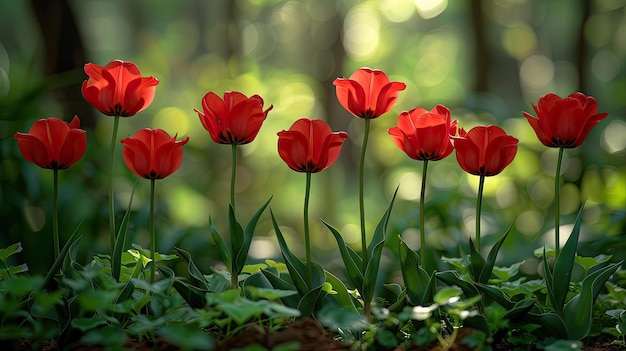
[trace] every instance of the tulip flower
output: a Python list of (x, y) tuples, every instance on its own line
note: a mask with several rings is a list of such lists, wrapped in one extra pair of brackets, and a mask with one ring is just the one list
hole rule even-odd
[(105, 115), (114, 116), (114, 123), (110, 147), (109, 160), (109, 221), (111, 250), (113, 251), (116, 239), (114, 198), (113, 193), (113, 160), (119, 122), (119, 117), (130, 117), (147, 108), (153, 101), (158, 81), (154, 76), (142, 77), (139, 68), (133, 63), (128, 61), (114, 60), (103, 67), (92, 63), (85, 64), (84, 71), (89, 78), (83, 82), (82, 89), (83, 97), (93, 106)]
[(547, 147), (571, 148), (579, 146), (585, 139), (593, 127), (599, 123), (599, 121), (606, 117), (608, 112), (598, 113), (598, 105), (596, 99), (590, 96), (588, 97), (578, 91), (565, 98), (561, 98), (554, 94), (548, 94), (541, 97), (538, 102), (537, 106), (533, 105), (537, 118), (527, 112), (523, 112), (524, 116), (528, 121), (535, 132), (538, 138)]
[(252, 142), (257, 135), (268, 113), (274, 107), (271, 105), (265, 110), (263, 110), (264, 100), (258, 95), (254, 95), (249, 98), (237, 91), (225, 92), (223, 99), (212, 92), (207, 93), (202, 100), (203, 113), (196, 109), (193, 109), (197, 112), (203, 126), (209, 133), (214, 142), (222, 144), (246, 144)]
[(337, 87), (336, 92), (338, 100), (343, 107), (357, 117), (367, 119), (371, 119), (376, 118), (389, 111), (393, 106), (398, 96), (399, 92), (405, 89), (406, 85), (400, 82), (390, 82), (388, 76), (381, 70), (366, 68), (360, 68), (351, 75), (349, 79), (343, 78), (338, 78), (332, 83)]
[(455, 145), (456, 155), (457, 160), (462, 169), (471, 174), (480, 176), (478, 195), (477, 199), (476, 222), (476, 247), (480, 252), (480, 217), (485, 176), (493, 176), (498, 174), (513, 161), (518, 147), (518, 139), (508, 134), (498, 126), (491, 125), (489, 126), (478, 126), (473, 128), (468, 132), (461, 128), (458, 137), (453, 137)]
[(411, 158), (416, 160), (433, 161), (440, 160), (448, 156), (454, 149), (452, 141), (450, 137), (456, 134), (458, 121), (451, 122), (450, 110), (442, 105), (438, 105), (429, 111), (423, 108), (416, 108), (407, 112), (402, 112), (399, 117), (397, 126), (390, 128), (388, 132), (395, 144)]
[(106, 115), (113, 116), (130, 117), (145, 109), (150, 105), (154, 98), (156, 86), (159, 82), (155, 77), (142, 77), (139, 69), (134, 63), (126, 61), (114, 60), (103, 67), (92, 63), (85, 64), (84, 69), (85, 73), (89, 76), (88, 80), (84, 81), (82, 87), (82, 93), (85, 99), (102, 113)]
[(437, 105), (429, 111), (421, 107), (403, 112), (399, 115), (397, 126), (390, 128), (388, 132), (394, 143), (412, 159), (424, 161), (420, 201), (420, 233), (421, 259), (422, 268), (426, 266), (425, 243), (425, 228), (424, 213), (426, 180), (428, 161), (436, 161), (447, 157), (454, 149), (451, 137), (457, 134), (457, 120), (451, 122), (450, 110), (442, 105)]
[(138, 176), (151, 180), (150, 213), (150, 218), (149, 229), (151, 236), (151, 270), (150, 283), (154, 282), (156, 263), (155, 264), (156, 238), (154, 231), (154, 206), (155, 180), (164, 178), (170, 175), (178, 169), (182, 163), (183, 153), (182, 148), (189, 140), (188, 136), (178, 142), (175, 135), (173, 139), (165, 130), (144, 128), (140, 130), (132, 137), (128, 137), (121, 140), (123, 147), (123, 158), (126, 165), (130, 170)]
[(332, 132), (327, 123), (321, 120), (312, 120), (305, 118), (301, 118), (292, 125), (289, 130), (284, 130), (278, 133), (278, 151), (280, 156), (291, 169), (300, 172), (307, 172), (314, 173), (319, 172), (327, 168), (337, 160), (342, 145), (348, 135), (346, 132)]
[(326, 121), (318, 120), (311, 120), (307, 118), (301, 118), (292, 125), (289, 130), (278, 132), (278, 151), (280, 156), (290, 168), (298, 172), (306, 172), (306, 181), (304, 207), (304, 221), (305, 245), (307, 264), (307, 276), (308, 286), (312, 287), (312, 271), (308, 211), (311, 184), (311, 173), (320, 172), (334, 163), (338, 158), (343, 143), (348, 136), (347, 132), (332, 132)]
[(21, 133), (14, 134), (14, 138), (18, 140), (18, 146), (24, 158), (40, 167), (53, 170), (53, 226), (54, 258), (58, 257), (60, 250), (58, 227), (57, 202), (58, 196), (58, 170), (67, 169), (81, 159), (86, 149), (86, 131), (80, 128), (80, 119), (75, 115), (70, 123), (54, 117), (39, 120), (34, 123), (27, 134)]
[(585, 140), (592, 128), (608, 115), (608, 112), (598, 113), (598, 105), (595, 98), (576, 92), (563, 99), (554, 94), (548, 94), (541, 97), (535, 107), (533, 103), (533, 108), (537, 115), (537, 118), (526, 112), (522, 113), (528, 121), (539, 139), (546, 146), (559, 148), (555, 178), (555, 252), (558, 256), (560, 249), (559, 229), (560, 223), (560, 170), (564, 148), (573, 148), (579, 146)]

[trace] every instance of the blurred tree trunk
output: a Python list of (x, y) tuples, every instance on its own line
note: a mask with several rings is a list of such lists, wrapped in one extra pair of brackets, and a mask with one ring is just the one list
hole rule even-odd
[(580, 7), (581, 19), (579, 28), (576, 55), (575, 59), (579, 78), (578, 91), (585, 92), (587, 87), (587, 75), (588, 59), (587, 61), (588, 48), (585, 37), (585, 24), (589, 18), (591, 13), (591, 0), (583, 0)]
[(45, 51), (43, 56), (44, 68), (51, 93), (62, 106), (63, 110), (63, 116), (56, 116), (68, 120), (76, 114), (81, 118), (81, 127), (93, 129), (95, 125), (95, 120), (93, 111), (83, 98), (81, 91), (82, 82), (86, 77), (83, 72), (83, 66), (86, 62), (86, 56), (84, 46), (72, 11), (67, 0), (30, 0), (31, 6), (40, 30)]
[(481, 0), (471, 0), (471, 13), (473, 26), (474, 44), (474, 91), (479, 92), (484, 92), (488, 91), (488, 78), (490, 62), (490, 58), (485, 35), (485, 18)]

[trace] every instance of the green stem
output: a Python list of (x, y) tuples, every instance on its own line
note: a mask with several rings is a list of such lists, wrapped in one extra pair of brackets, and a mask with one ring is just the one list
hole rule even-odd
[(54, 254), (55, 262), (58, 257), (60, 252), (59, 234), (58, 225), (58, 170), (53, 168), (53, 238)]
[(555, 212), (555, 257), (558, 257), (560, 250), (560, 239), (559, 235), (560, 225), (560, 173), (562, 160), (564, 149), (563, 147), (560, 147), (558, 156), (556, 172), (555, 177)]
[(114, 123), (110, 147), (109, 162), (109, 187), (108, 191), (109, 199), (109, 216), (110, 238), (110, 243), (112, 255), (115, 245), (116, 238), (115, 217), (114, 199), (113, 190), (113, 170), (114, 158), (115, 146), (116, 142), (119, 123), (119, 116), (114, 116)]
[(304, 202), (304, 223), (305, 245), (306, 249), (307, 271), (307, 282), (310, 289), (312, 289), (312, 271), (311, 248), (310, 242), (309, 219), (309, 203), (311, 183), (311, 172), (306, 172), (306, 186)]
[(428, 160), (424, 160), (423, 169), (421, 190), (420, 197), (420, 237), (421, 265), (425, 270), (426, 266), (426, 254), (425, 231), (425, 220), (424, 216), (425, 208), (425, 200), (426, 180)]
[(479, 253), (481, 249), (481, 236), (480, 232), (481, 212), (482, 202), (485, 177), (484, 175), (480, 175), (478, 194), (477, 198), (476, 213), (476, 248)]
[(237, 144), (231, 144), (231, 157), (232, 161), (231, 172), (230, 197), (230, 201), (233, 208), (233, 212), (235, 209), (235, 185), (236, 179), (237, 157)]
[(364, 165), (366, 150), (370, 127), (371, 119), (365, 119), (365, 128), (362, 147), (361, 150), (359, 170), (359, 201), (360, 217), (361, 233), (362, 255), (362, 261), (363, 274), (365, 274), (367, 267), (367, 263), (368, 259), (367, 254), (366, 231), (365, 226), (364, 194)]
[(150, 256), (151, 262), (150, 283), (153, 284), (155, 280), (156, 264), (155, 260), (156, 244), (156, 238), (154, 228), (154, 213), (155, 191), (155, 179), (151, 179), (150, 205), (149, 221), (150, 243)]

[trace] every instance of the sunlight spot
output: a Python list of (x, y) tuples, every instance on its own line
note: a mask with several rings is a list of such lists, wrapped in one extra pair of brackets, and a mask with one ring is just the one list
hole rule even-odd
[(422, 18), (426, 19), (430, 19), (435, 17), (441, 14), (447, 8), (448, 2), (447, 0), (414, 0), (415, 5), (418, 13)]
[(421, 185), (421, 175), (415, 172), (409, 172), (404, 174), (400, 177), (399, 182), (400, 186), (398, 192), (398, 196), (403, 199), (411, 201), (417, 201), (420, 199)]
[(537, 39), (532, 27), (524, 23), (514, 23), (505, 29), (503, 36), (503, 46), (505, 51), (511, 56), (515, 58), (520, 59), (525, 57), (532, 53), (537, 45)]
[(523, 84), (532, 89), (540, 89), (545, 87), (553, 80), (555, 71), (553, 62), (545, 56), (541, 55), (533, 55), (523, 61), (520, 67), (520, 78)]
[(610, 82), (617, 76), (620, 71), (621, 65), (620, 58), (613, 52), (608, 50), (604, 50), (597, 53), (593, 58), (591, 64), (591, 69), (594, 75), (601, 81), (606, 82)]
[(606, 127), (603, 131), (601, 137), (601, 145), (604, 150), (611, 154), (615, 154), (622, 151), (626, 149), (626, 122), (619, 120), (612, 120)]
[(517, 190), (515, 184), (511, 181), (507, 180), (500, 184), (500, 185), (497, 189), (495, 194), (495, 198), (496, 202), (500, 208), (507, 208), (512, 206), (516, 204), (518, 200), (517, 195)]
[(255, 50), (259, 43), (259, 32), (257, 28), (254, 23), (250, 23), (243, 28), (242, 33), (242, 46), (243, 54), (246, 55), (251, 54)]
[(46, 216), (45, 212), (41, 207), (31, 206), (25, 206), (23, 210), (23, 215), (25, 220), (29, 227), (33, 232), (37, 232), (43, 229), (46, 221)]
[(253, 237), (250, 247), (249, 252), (250, 257), (256, 259), (264, 259), (272, 257), (277, 257), (280, 253), (275, 242), (266, 237)]
[(173, 137), (177, 133), (179, 138), (187, 134), (189, 130), (189, 120), (187, 114), (182, 109), (175, 107), (167, 107), (158, 111), (155, 115), (152, 121), (152, 128), (159, 128), (164, 130)]
[(411, 0), (381, 0), (379, 6), (381, 11), (388, 21), (398, 23), (405, 22), (413, 16), (414, 12), (413, 4)]
[(341, 231), (339, 232), (341, 233), (344, 240), (348, 245), (355, 245), (360, 242), (361, 239), (360, 234), (360, 228), (358, 225), (354, 224), (348, 224), (344, 226), (343, 226)]
[(371, 6), (363, 5), (359, 5), (351, 9), (346, 16), (344, 22), (344, 37), (343, 44), (348, 56), (356, 61), (364, 61), (369, 59), (374, 56), (378, 48), (380, 39), (380, 19), (375, 10)]
[(515, 226), (518, 232), (524, 235), (528, 235), (529, 236), (537, 234), (542, 227), (544, 222), (544, 218), (540, 212), (536, 211), (525, 211), (518, 216), (515, 222)]

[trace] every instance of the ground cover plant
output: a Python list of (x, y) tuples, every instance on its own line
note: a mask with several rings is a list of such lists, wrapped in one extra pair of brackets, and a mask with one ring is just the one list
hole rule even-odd
[[(585, 206), (583, 199), (570, 232), (561, 233), (559, 204), (561, 162), (567, 150), (582, 145), (590, 131), (606, 117), (594, 98), (577, 91), (565, 97), (547, 93), (523, 116), (544, 146), (558, 149), (554, 187), (554, 247), (537, 241), (535, 255), (543, 267), (540, 275), (527, 275), (520, 269), (523, 261), (500, 267), (498, 253), (512, 231), (504, 227), (496, 240), (481, 237), (483, 186), (514, 161), (520, 140), (497, 125), (479, 125), (465, 131), (462, 120), (453, 119), (450, 109), (442, 104), (429, 108), (419, 107), (400, 113), (396, 125), (387, 131), (394, 144), (410, 158), (421, 162), (422, 170), (419, 216), (419, 248), (413, 248), (388, 227), (397, 198), (395, 190), (374, 229), (366, 227), (366, 160), (371, 124), (389, 112), (407, 84), (393, 81), (381, 70), (364, 67), (334, 81), (337, 99), (343, 108), (364, 124), (357, 172), (360, 248), (349, 246), (341, 232), (341, 224), (323, 221), (329, 240), (334, 240), (343, 262), (343, 271), (332, 271), (312, 258), (309, 206), (315, 174), (329, 169), (338, 159), (349, 133), (334, 130), (324, 120), (302, 117), (277, 134), (277, 155), (294, 171), (305, 174), (302, 207), (304, 259), (300, 258), (281, 230), (281, 214), (271, 209), (275, 196), (270, 195), (244, 224), (237, 210), (237, 145), (252, 143), (274, 107), (258, 95), (247, 96), (237, 91), (209, 92), (199, 100), (198, 118), (213, 142), (231, 146), (230, 200), (227, 205), (228, 228), (218, 228), (211, 219), (206, 230), (225, 265), (202, 271), (187, 247), (177, 247), (171, 252), (156, 252), (157, 241), (165, 235), (156, 225), (158, 186), (179, 169), (189, 136), (179, 137), (161, 129), (144, 128), (120, 140), (117, 135), (119, 123), (142, 112), (158, 97), (158, 79), (143, 76), (133, 62), (117, 60), (103, 66), (86, 63), (82, 95), (96, 109), (114, 120), (108, 155), (109, 250), (82, 261), (78, 254), (85, 229), (78, 225), (63, 243), (58, 232), (71, 230), (58, 221), (58, 183), (84, 155), (89, 138), (76, 115), (69, 123), (55, 117), (37, 120), (27, 133), (16, 131), (14, 137), (22, 156), (35, 165), (50, 171), (53, 183), (52, 204), (54, 261), (45, 275), (31, 274), (28, 263), (20, 260), (23, 248), (19, 241), (0, 250), (0, 339), (7, 348), (20, 350), (151, 349), (194, 350), (308, 350), (331, 349), (372, 350), (572, 350), (589, 349), (598, 341), (604, 350), (623, 348), (626, 331), (626, 272), (621, 269), (622, 263), (607, 255), (586, 256), (579, 253), (578, 246)], [(459, 244), (459, 255), (437, 257), (441, 264), (431, 264), (425, 222), (427, 170), (453, 153), (463, 171), (479, 177), (473, 237)], [(149, 182), (148, 249), (130, 240), (128, 235), (133, 197), (131, 193), (124, 216), (116, 219), (113, 168), (117, 143), (121, 143), (123, 163), (136, 177), (135, 188)], [(251, 263), (248, 253), (261, 217), (270, 217), (282, 259)], [(382, 250), (395, 253), (402, 282), (387, 282), (381, 271)], [(172, 262), (184, 262), (184, 275), (172, 268)]]

